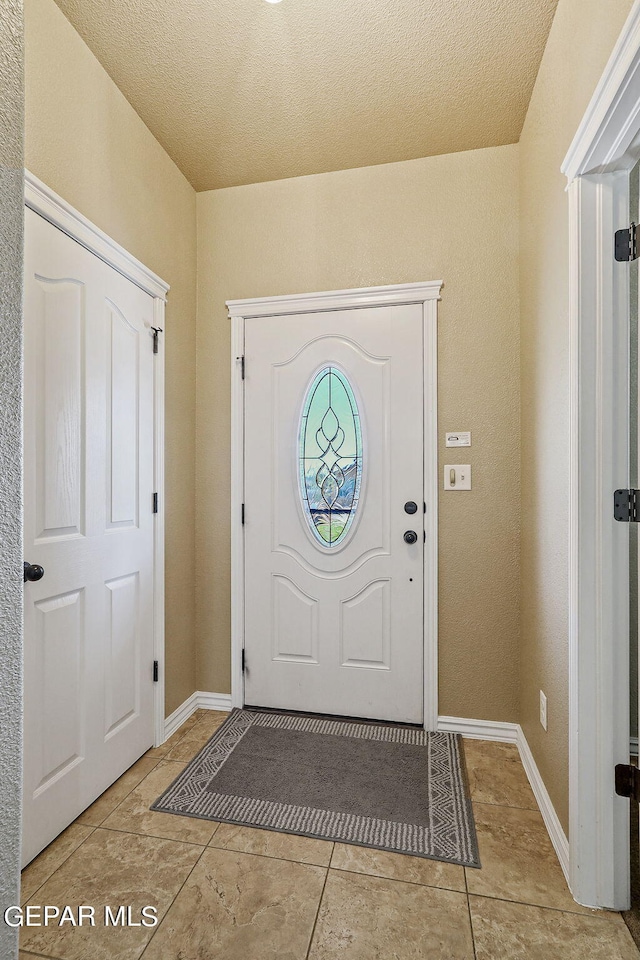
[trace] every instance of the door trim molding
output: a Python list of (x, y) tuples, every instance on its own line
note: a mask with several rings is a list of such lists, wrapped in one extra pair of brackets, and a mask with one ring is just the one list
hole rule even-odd
[(34, 175), (25, 169), (25, 205), (51, 223), (153, 297), (165, 300), (170, 287), (167, 283), (154, 273), (85, 217)]
[[(165, 305), (169, 285), (146, 267), (30, 172), (25, 170), (25, 205), (153, 297), (154, 326), (166, 330)], [(165, 656), (164, 613), (165, 604), (164, 565), (164, 410), (165, 364), (164, 335), (158, 338), (158, 352), (154, 364), (154, 490), (158, 493), (159, 509), (154, 521), (154, 539), (153, 656), (159, 665), (159, 680), (154, 685), (154, 746), (161, 745), (165, 736), (165, 690), (164, 667)]]
[(424, 500), (426, 504), (424, 560), (424, 724), (426, 729), (437, 730), (438, 722), (438, 479), (437, 415), (437, 308), (442, 280), (416, 283), (243, 300), (226, 301), (231, 324), (231, 702), (233, 707), (244, 706), (244, 685), (242, 669), (242, 654), (244, 643), (244, 532), (240, 516), (244, 499), (244, 382), (242, 378), (242, 362), (246, 319), (371, 307), (421, 303), (423, 308), (424, 378)]
[(582, 904), (621, 910), (629, 905), (629, 802), (613, 794), (614, 765), (629, 759), (628, 527), (613, 520), (612, 499), (614, 488), (628, 486), (629, 395), (628, 390), (628, 265), (615, 263), (613, 251), (614, 230), (628, 225), (628, 174), (640, 156), (640, 0), (636, 0), (561, 168), (568, 181), (570, 271), (570, 393), (569, 586), (569, 800), (570, 884), (573, 897)]
[(386, 306), (425, 302), (440, 299), (440, 291), (443, 281), (427, 281), (422, 282), (300, 294), (260, 298), (245, 300), (231, 300), (226, 303), (230, 317), (252, 318), (339, 310), (370, 306)]

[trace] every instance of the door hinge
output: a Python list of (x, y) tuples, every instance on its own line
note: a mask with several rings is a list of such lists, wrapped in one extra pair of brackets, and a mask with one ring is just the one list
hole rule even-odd
[(153, 664), (153, 682), (158, 682), (159, 676), (159, 661), (154, 659)]
[(618, 521), (635, 523), (640, 522), (639, 507), (640, 490), (634, 489), (619, 489), (614, 492), (614, 519)]
[(159, 496), (157, 491), (152, 494), (152, 512), (156, 515), (159, 511)]
[(153, 339), (153, 353), (158, 355), (159, 349), (159, 334), (163, 332), (162, 328), (151, 327)]
[(622, 229), (615, 232), (614, 252), (615, 260), (619, 262), (627, 262), (632, 261), (638, 258), (637, 233), (638, 227), (632, 222), (628, 228)]
[(244, 355), (236, 359), (240, 361), (241, 367), (241, 379), (245, 381), (245, 357)]
[(615, 767), (615, 793), (619, 796), (630, 798), (636, 802), (640, 802), (640, 770), (635, 766), (628, 764), (617, 764)]
[(245, 525), (245, 505), (246, 504), (242, 503), (241, 508), (241, 521), (242, 525)]
[(242, 670), (243, 674), (245, 672), (246, 662), (245, 652), (245, 648), (243, 648), (242, 651)]

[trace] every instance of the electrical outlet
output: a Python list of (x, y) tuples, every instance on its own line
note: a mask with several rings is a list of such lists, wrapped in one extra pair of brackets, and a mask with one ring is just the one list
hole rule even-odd
[(544, 729), (547, 730), (547, 698), (545, 694), (540, 689), (540, 722)]

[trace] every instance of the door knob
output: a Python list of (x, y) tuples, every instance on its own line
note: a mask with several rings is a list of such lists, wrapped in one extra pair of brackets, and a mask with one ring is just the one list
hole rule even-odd
[(404, 510), (407, 514), (411, 514), (411, 515), (416, 513), (418, 509), (417, 503), (413, 501), (407, 501), (404, 506)]
[(31, 564), (24, 560), (24, 582), (28, 581), (33, 582), (39, 581), (43, 577), (45, 572), (43, 566), (36, 564)]
[(418, 541), (418, 536), (416, 532), (412, 530), (409, 530), (404, 533), (404, 538), (403, 536), (404, 541), (408, 544), (414, 544)]

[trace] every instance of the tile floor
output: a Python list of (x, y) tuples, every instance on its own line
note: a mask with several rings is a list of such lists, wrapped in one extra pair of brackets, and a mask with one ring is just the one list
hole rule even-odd
[[(97, 926), (23, 927), (20, 960), (36, 957), (68, 960), (408, 960), (638, 960), (639, 955), (620, 915), (581, 908), (570, 896), (514, 745), (464, 741), (482, 862), (480, 870), (352, 846), (152, 812), (147, 808), (225, 719), (225, 714), (199, 711), (165, 744), (148, 752), (23, 871), (22, 904), (96, 905)], [(131, 905), (136, 920), (143, 905), (155, 906), (161, 921), (155, 928), (101, 926), (103, 906)]]

